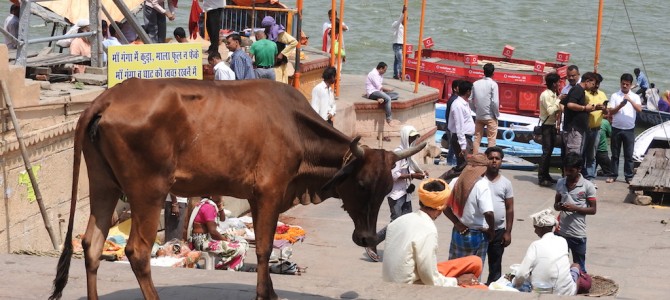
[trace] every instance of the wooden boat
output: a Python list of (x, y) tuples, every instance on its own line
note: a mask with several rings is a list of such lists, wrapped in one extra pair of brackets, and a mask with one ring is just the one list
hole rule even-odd
[(658, 125), (662, 123), (670, 120), (670, 113), (647, 109), (646, 107), (643, 107), (641, 112), (637, 113), (636, 122), (636, 126), (641, 126), (648, 127)]
[(635, 138), (633, 156), (633, 160), (638, 164), (642, 162), (647, 151), (651, 148), (670, 148), (670, 121), (666, 121), (644, 131)]

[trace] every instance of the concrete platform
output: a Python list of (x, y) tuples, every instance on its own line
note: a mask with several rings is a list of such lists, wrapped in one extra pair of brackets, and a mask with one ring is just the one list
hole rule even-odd
[[(479, 291), (460, 289), (386, 283), (382, 279), (382, 264), (370, 262), (362, 249), (351, 241), (352, 221), (342, 209), (340, 199), (330, 199), (318, 205), (298, 206), (283, 214), (308, 231), (304, 243), (294, 245), (292, 261), (308, 270), (303, 276), (272, 275), (274, 285), (280, 297), (289, 299), (560, 299), (552, 295), (545, 295)], [(666, 299), (670, 292), (670, 261), (666, 258), (670, 247), (670, 228), (659, 221), (670, 219), (670, 211), (665, 207), (643, 207), (623, 202), (628, 192), (627, 185), (621, 182), (606, 184), (600, 177), (596, 182), (598, 186), (598, 213), (587, 217), (588, 230), (587, 268), (590, 274), (613, 279), (619, 286), (618, 299)], [(178, 269), (154, 267), (152, 273), (161, 299), (252, 299), (255, 294), (256, 273)], [(515, 191), (515, 219), (511, 245), (506, 249), (503, 259), (503, 271), (508, 272), (507, 266), (521, 261), (530, 243), (537, 239), (528, 216), (532, 213), (552, 206), (555, 190), (536, 186), (536, 173), (504, 170), (503, 174), (512, 181)], [(45, 299), (50, 290), (57, 262), (56, 258), (9, 255), (0, 255), (0, 274), (3, 279), (0, 283), (0, 299)], [(130, 267), (123, 264), (103, 262), (99, 272), (98, 287), (102, 299), (141, 299), (142, 295)], [(74, 259), (69, 280), (63, 299), (82, 299), (86, 296), (83, 260)], [(438, 261), (447, 259), (452, 225), (444, 216), (436, 219), (439, 235)], [(389, 219), (388, 205), (382, 205), (378, 226), (385, 226)], [(445, 166), (423, 165), (434, 177), (446, 170)], [(247, 257), (246, 263), (255, 264), (254, 254)], [(413, 208), (418, 210), (418, 202), (414, 195)], [(378, 248), (383, 257), (384, 243)], [(484, 278), (488, 274), (485, 267)]]

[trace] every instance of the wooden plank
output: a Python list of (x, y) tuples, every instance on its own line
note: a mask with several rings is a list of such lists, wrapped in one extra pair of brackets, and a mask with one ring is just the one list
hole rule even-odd
[(648, 150), (643, 161), (638, 168), (636, 173), (629, 187), (630, 190), (639, 190), (670, 193), (670, 149), (653, 148)]
[(51, 53), (49, 54), (35, 57), (28, 59), (26, 65), (29, 67), (41, 67), (59, 65), (70, 63), (79, 63), (83, 62), (90, 61), (90, 58), (82, 56), (76, 56), (65, 53)]

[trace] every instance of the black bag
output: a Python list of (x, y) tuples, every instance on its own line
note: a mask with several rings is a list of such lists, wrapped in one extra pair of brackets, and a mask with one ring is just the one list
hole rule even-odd
[(406, 190), (406, 193), (409, 194), (413, 193), (414, 192), (416, 187), (415, 186), (414, 184), (410, 183)]
[(542, 127), (546, 122), (548, 118), (548, 117), (540, 124), (538, 120), (538, 126), (534, 126), (533, 130), (533, 134), (536, 135), (542, 135)]

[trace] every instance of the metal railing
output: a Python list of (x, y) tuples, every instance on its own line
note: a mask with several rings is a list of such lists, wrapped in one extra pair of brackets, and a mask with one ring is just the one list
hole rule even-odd
[(294, 15), (298, 12), (293, 9), (288, 9), (261, 7), (255, 7), (231, 6), (229, 5), (224, 8), (222, 19), (222, 28), (237, 32), (241, 32), (246, 29), (261, 28), (262, 19), (266, 16), (270, 16), (274, 17), (277, 23), (283, 25), (288, 33), (295, 36), (293, 33), (297, 31), (294, 27), (298, 25), (294, 22)]

